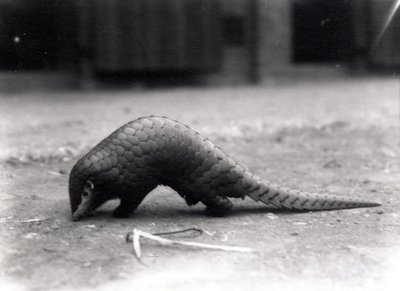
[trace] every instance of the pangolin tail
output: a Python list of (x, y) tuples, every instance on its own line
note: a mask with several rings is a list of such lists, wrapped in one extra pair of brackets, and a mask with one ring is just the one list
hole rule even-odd
[(327, 195), (311, 193), (306, 193), (301, 191), (288, 189), (260, 179), (246, 194), (255, 201), (260, 201), (271, 207), (279, 209), (285, 209), (299, 211), (311, 211), (328, 210), (343, 209), (380, 206), (380, 203), (356, 200), (341, 197), (333, 195)]

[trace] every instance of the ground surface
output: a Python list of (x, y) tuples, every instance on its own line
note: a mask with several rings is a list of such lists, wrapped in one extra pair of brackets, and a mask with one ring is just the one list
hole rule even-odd
[[(120, 90), (3, 94), (0, 100), (0, 170), (1, 290), (45, 290), (49, 289), (132, 290), (312, 290), (389, 290), (399, 284), (400, 258), (400, 215), (399, 110), (399, 81), (395, 79), (370, 78), (364, 79), (274, 84), (268, 87), (246, 88)], [(337, 211), (308, 213), (274, 212), (250, 200), (235, 201), (235, 210), (225, 218), (206, 217), (201, 206), (189, 208), (179, 196), (168, 188), (158, 188), (148, 196), (132, 218), (120, 220), (110, 217), (114, 202), (100, 209), (95, 217), (77, 222), (71, 222), (67, 188), (69, 170), (78, 157), (119, 126), (132, 119), (148, 114), (163, 115), (180, 120), (208, 137), (243, 164), (266, 179), (301, 190), (327, 192), (381, 202), (383, 207)], [(204, 235), (195, 238), (171, 237), (205, 243), (251, 247), (259, 252), (250, 254), (209, 251), (176, 247), (165, 247), (143, 240), (142, 248), (144, 264), (140, 264), (132, 254), (131, 245), (125, 243), (124, 235), (135, 227), (151, 233), (193, 227), (204, 229)]]

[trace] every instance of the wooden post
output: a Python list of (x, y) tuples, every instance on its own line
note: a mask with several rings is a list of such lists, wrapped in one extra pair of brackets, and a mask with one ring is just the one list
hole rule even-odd
[(252, 84), (256, 84), (260, 82), (259, 61), (259, 35), (258, 31), (259, 13), (258, 14), (259, 5), (258, 0), (248, 0), (248, 11), (246, 19), (246, 43), (248, 50), (248, 58), (249, 62), (248, 63), (249, 67), (248, 74), (248, 79)]
[(76, 5), (78, 22), (78, 41), (78, 67), (79, 81), (82, 88), (92, 88), (95, 84), (95, 79), (93, 65), (94, 59), (93, 40), (93, 27), (94, 23), (92, 21), (94, 18), (94, 9), (95, 9), (93, 1), (85, 0), (78, 0)]

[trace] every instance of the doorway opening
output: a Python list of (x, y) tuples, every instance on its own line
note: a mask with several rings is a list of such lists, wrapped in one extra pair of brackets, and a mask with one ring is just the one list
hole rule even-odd
[(292, 58), (295, 63), (342, 63), (350, 61), (352, 57), (352, 24), (351, 1), (345, 0), (295, 0), (292, 5), (293, 34), (292, 51)]

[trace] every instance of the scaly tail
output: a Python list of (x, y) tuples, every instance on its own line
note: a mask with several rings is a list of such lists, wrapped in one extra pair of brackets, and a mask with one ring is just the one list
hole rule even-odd
[(307, 193), (296, 190), (291, 190), (263, 180), (256, 176), (245, 176), (244, 180), (251, 179), (247, 183), (243, 181), (242, 185), (247, 186), (246, 195), (256, 201), (260, 201), (274, 208), (301, 211), (310, 211), (327, 210), (342, 209), (380, 206), (381, 204), (373, 202), (354, 200), (331, 195), (323, 195), (312, 193)]

